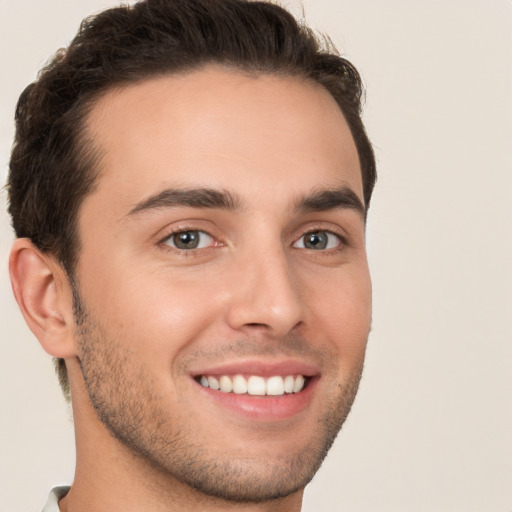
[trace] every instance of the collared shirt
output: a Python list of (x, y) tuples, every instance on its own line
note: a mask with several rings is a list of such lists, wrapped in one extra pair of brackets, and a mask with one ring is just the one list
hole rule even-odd
[(62, 486), (53, 488), (43, 509), (42, 512), (60, 512), (58, 504), (58, 501), (65, 496), (68, 492), (70, 488), (69, 486)]

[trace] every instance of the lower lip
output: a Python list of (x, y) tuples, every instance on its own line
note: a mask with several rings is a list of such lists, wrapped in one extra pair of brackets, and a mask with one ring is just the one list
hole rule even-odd
[(278, 396), (254, 396), (246, 394), (225, 393), (221, 391), (203, 387), (197, 383), (202, 393), (217, 404), (240, 415), (256, 420), (265, 421), (278, 421), (290, 418), (305, 410), (312, 401), (318, 378), (310, 378), (307, 387), (300, 392)]

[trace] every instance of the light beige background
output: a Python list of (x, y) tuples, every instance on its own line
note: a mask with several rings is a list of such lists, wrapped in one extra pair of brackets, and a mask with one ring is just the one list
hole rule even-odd
[[(380, 176), (369, 220), (368, 241), (374, 284), (374, 320), (362, 389), (352, 413), (326, 463), (306, 492), (304, 511), (397, 512), (512, 512), (512, 235), (512, 1), (506, 0), (305, 0), (306, 16), (312, 25), (330, 34), (343, 52), (359, 67), (368, 87), (365, 121), (376, 147)], [(0, 512), (39, 511), (51, 486), (71, 481), (74, 462), (72, 426), (48, 357), (25, 326), (10, 293), (6, 269), (11, 233), (4, 207), (0, 216)], [(83, 16), (115, 3), (107, 0), (0, 0), (0, 173), (4, 182), (13, 128), (13, 111), (18, 95), (53, 51), (69, 42)], [(283, 2), (297, 9), (298, 2)]]

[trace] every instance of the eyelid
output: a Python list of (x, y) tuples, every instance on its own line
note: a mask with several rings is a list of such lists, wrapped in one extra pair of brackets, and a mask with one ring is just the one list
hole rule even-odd
[[(300, 235), (296, 241), (292, 245), (292, 247), (300, 249), (313, 250), (313, 251), (322, 252), (336, 251), (345, 246), (346, 244), (345, 238), (341, 235), (332, 230), (323, 228), (324, 229), (309, 229)], [(337, 247), (332, 247), (326, 248), (321, 250), (309, 249), (304, 246), (304, 242), (302, 243), (302, 247), (297, 247), (298, 242), (309, 234), (319, 233), (317, 232), (322, 232), (332, 236), (336, 237), (338, 241)]]
[(300, 228), (296, 230), (296, 240), (297, 240), (307, 234), (316, 232), (321, 231), (329, 233), (338, 237), (343, 244), (348, 244), (348, 235), (347, 231), (340, 226), (332, 222), (315, 221), (303, 224)]
[[(201, 228), (196, 225), (183, 224), (167, 229), (165, 236), (159, 238), (156, 245), (166, 250), (174, 251), (183, 254), (187, 253), (188, 254), (206, 249), (210, 247), (222, 246), (223, 244), (219, 241), (217, 237), (213, 235), (205, 229)], [(216, 243), (207, 247), (191, 249), (181, 249), (166, 243), (172, 236), (186, 232), (195, 232), (202, 233), (210, 238)]]
[[(172, 234), (163, 241), (163, 245), (168, 245), (173, 248), (177, 250), (182, 250), (187, 251), (198, 250), (202, 249), (207, 248), (214, 239), (211, 235), (204, 231), (200, 230), (184, 230), (186, 231), (181, 231)], [(185, 233), (195, 233), (199, 234), (198, 247), (186, 248), (180, 248), (175, 245), (175, 237)], [(206, 246), (204, 246), (205, 241), (201, 240), (206, 237)]]

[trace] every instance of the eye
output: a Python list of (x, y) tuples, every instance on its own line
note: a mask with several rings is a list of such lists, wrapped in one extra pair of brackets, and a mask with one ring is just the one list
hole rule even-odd
[(179, 250), (189, 250), (207, 248), (205, 247), (211, 246), (214, 240), (212, 236), (203, 231), (197, 230), (187, 230), (174, 233), (162, 241), (161, 243)]
[(341, 238), (337, 235), (328, 231), (320, 230), (309, 232), (301, 236), (293, 246), (296, 248), (303, 248), (313, 250), (324, 250), (333, 249), (341, 245)]

